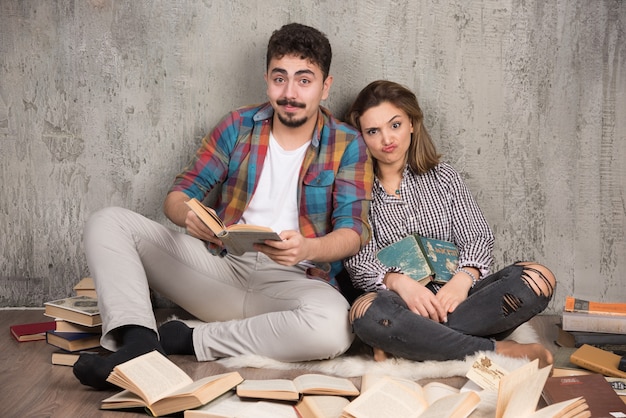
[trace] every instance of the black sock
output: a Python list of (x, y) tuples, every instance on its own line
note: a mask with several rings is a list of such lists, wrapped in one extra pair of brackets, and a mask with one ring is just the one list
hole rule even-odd
[(119, 349), (108, 357), (103, 357), (91, 354), (81, 354), (73, 367), (74, 374), (82, 384), (101, 390), (114, 388), (116, 387), (105, 380), (107, 378), (115, 366), (139, 356), (155, 350), (160, 352), (165, 355), (165, 353), (158, 340), (157, 334), (150, 329), (140, 326), (131, 325), (119, 328), (115, 331), (121, 336), (122, 344)]
[(158, 329), (160, 337), (161, 344), (166, 354), (184, 354), (191, 355), (195, 354), (193, 343), (193, 329), (189, 327), (181, 321), (174, 320), (165, 323)]

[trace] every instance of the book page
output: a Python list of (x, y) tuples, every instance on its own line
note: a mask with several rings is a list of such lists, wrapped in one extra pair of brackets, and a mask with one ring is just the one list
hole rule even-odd
[(116, 366), (113, 372), (107, 380), (112, 383), (136, 393), (149, 404), (151, 404), (158, 400), (183, 387), (194, 382), (185, 372), (167, 358), (157, 351), (153, 351)]
[(299, 392), (294, 383), (287, 379), (263, 379), (261, 380), (245, 380), (237, 386), (237, 393), (239, 396), (250, 397), (258, 397), (265, 394), (276, 393), (280, 392), (287, 393), (299, 393)]
[(243, 417), (268, 418), (298, 418), (296, 413), (292, 405), (278, 402), (255, 401), (243, 400), (236, 395), (234, 391), (230, 391), (221, 397), (201, 407), (184, 411), (184, 418), (224, 418)]
[(400, 417), (413, 418), (417, 418), (428, 406), (425, 400), (402, 384), (397, 383), (390, 379), (384, 378), (379, 382), (351, 402), (344, 410), (350, 417), (363, 418), (395, 418)]
[(301, 393), (320, 394), (346, 393), (356, 395), (360, 394), (355, 385), (349, 379), (331, 376), (316, 374), (305, 374), (295, 378), (293, 381), (295, 385)]
[(432, 404), (439, 399), (452, 395), (456, 395), (459, 394), (459, 390), (451, 386), (438, 382), (430, 382), (422, 387), (423, 391), (423, 395), (429, 404)]
[(362, 376), (361, 385), (361, 393), (366, 391), (375, 385), (381, 380), (386, 378), (392, 380), (397, 383), (405, 385), (409, 390), (415, 391), (421, 393), (423, 388), (415, 381), (403, 378), (368, 373)]
[(500, 382), (498, 401), (496, 412), (496, 416), (504, 418), (526, 416), (536, 411), (537, 405), (540, 398), (542, 390), (551, 370), (551, 366), (547, 366), (541, 369), (537, 369), (538, 361), (534, 360), (503, 377)]
[[(482, 399), (474, 392), (469, 391), (467, 392), (459, 393), (448, 395), (438, 399), (429, 406), (420, 416), (420, 418), (434, 418), (449, 417), (453, 416), (457, 418), (467, 417), (474, 411)], [(519, 415), (519, 417), (524, 417), (524, 415)]]
[(561, 416), (571, 416), (567, 414), (579, 413), (589, 409), (583, 397), (579, 397), (549, 405), (537, 411), (529, 416), (529, 418), (551, 418)]
[(295, 407), (301, 417), (306, 418), (317, 417), (315, 418), (330, 417), (339, 417), (344, 409), (350, 402), (347, 398), (341, 396), (323, 395), (310, 395), (308, 396), (304, 396), (300, 402)]

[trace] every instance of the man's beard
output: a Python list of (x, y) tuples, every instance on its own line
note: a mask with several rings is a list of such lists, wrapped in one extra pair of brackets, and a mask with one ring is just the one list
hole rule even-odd
[[(308, 119), (306, 116), (300, 119), (296, 119), (288, 114), (284, 116), (277, 111), (277, 115), (280, 122), (284, 125), (291, 128), (297, 128), (305, 124)], [(300, 103), (292, 101), (285, 99), (277, 100), (277, 105), (282, 106), (288, 105), (290, 106), (305, 109), (305, 104)]]
[(293, 117), (289, 116), (286, 117), (277, 112), (277, 115), (280, 122), (284, 125), (291, 128), (297, 128), (303, 125), (304, 125), (307, 120), (307, 116), (300, 119), (294, 119)]

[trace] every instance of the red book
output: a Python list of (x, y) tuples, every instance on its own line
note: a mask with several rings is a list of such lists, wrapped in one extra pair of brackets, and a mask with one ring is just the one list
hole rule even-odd
[(544, 399), (548, 405), (562, 401), (582, 396), (585, 399), (592, 417), (604, 417), (621, 416), (610, 414), (619, 412), (626, 413), (626, 405), (617, 394), (609, 382), (600, 374), (595, 373), (593, 374), (569, 376), (549, 377), (546, 382), (542, 394)]
[(45, 340), (47, 331), (56, 329), (56, 321), (46, 321), (44, 322), (22, 324), (18, 324), (10, 326), (10, 331), (14, 338), (19, 342)]

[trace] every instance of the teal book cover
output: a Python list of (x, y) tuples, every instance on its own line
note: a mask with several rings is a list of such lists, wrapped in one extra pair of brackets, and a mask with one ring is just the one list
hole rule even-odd
[(433, 281), (443, 284), (449, 280), (455, 273), (458, 263), (458, 250), (454, 244), (450, 242), (414, 235), (410, 235), (380, 250), (377, 254), (379, 261), (386, 266), (398, 268), (404, 274), (424, 284)]
[(438, 283), (444, 283), (450, 280), (457, 270), (458, 264), (458, 249), (452, 242), (417, 236), (423, 252), (426, 256), (432, 269), (435, 273), (433, 280)]

